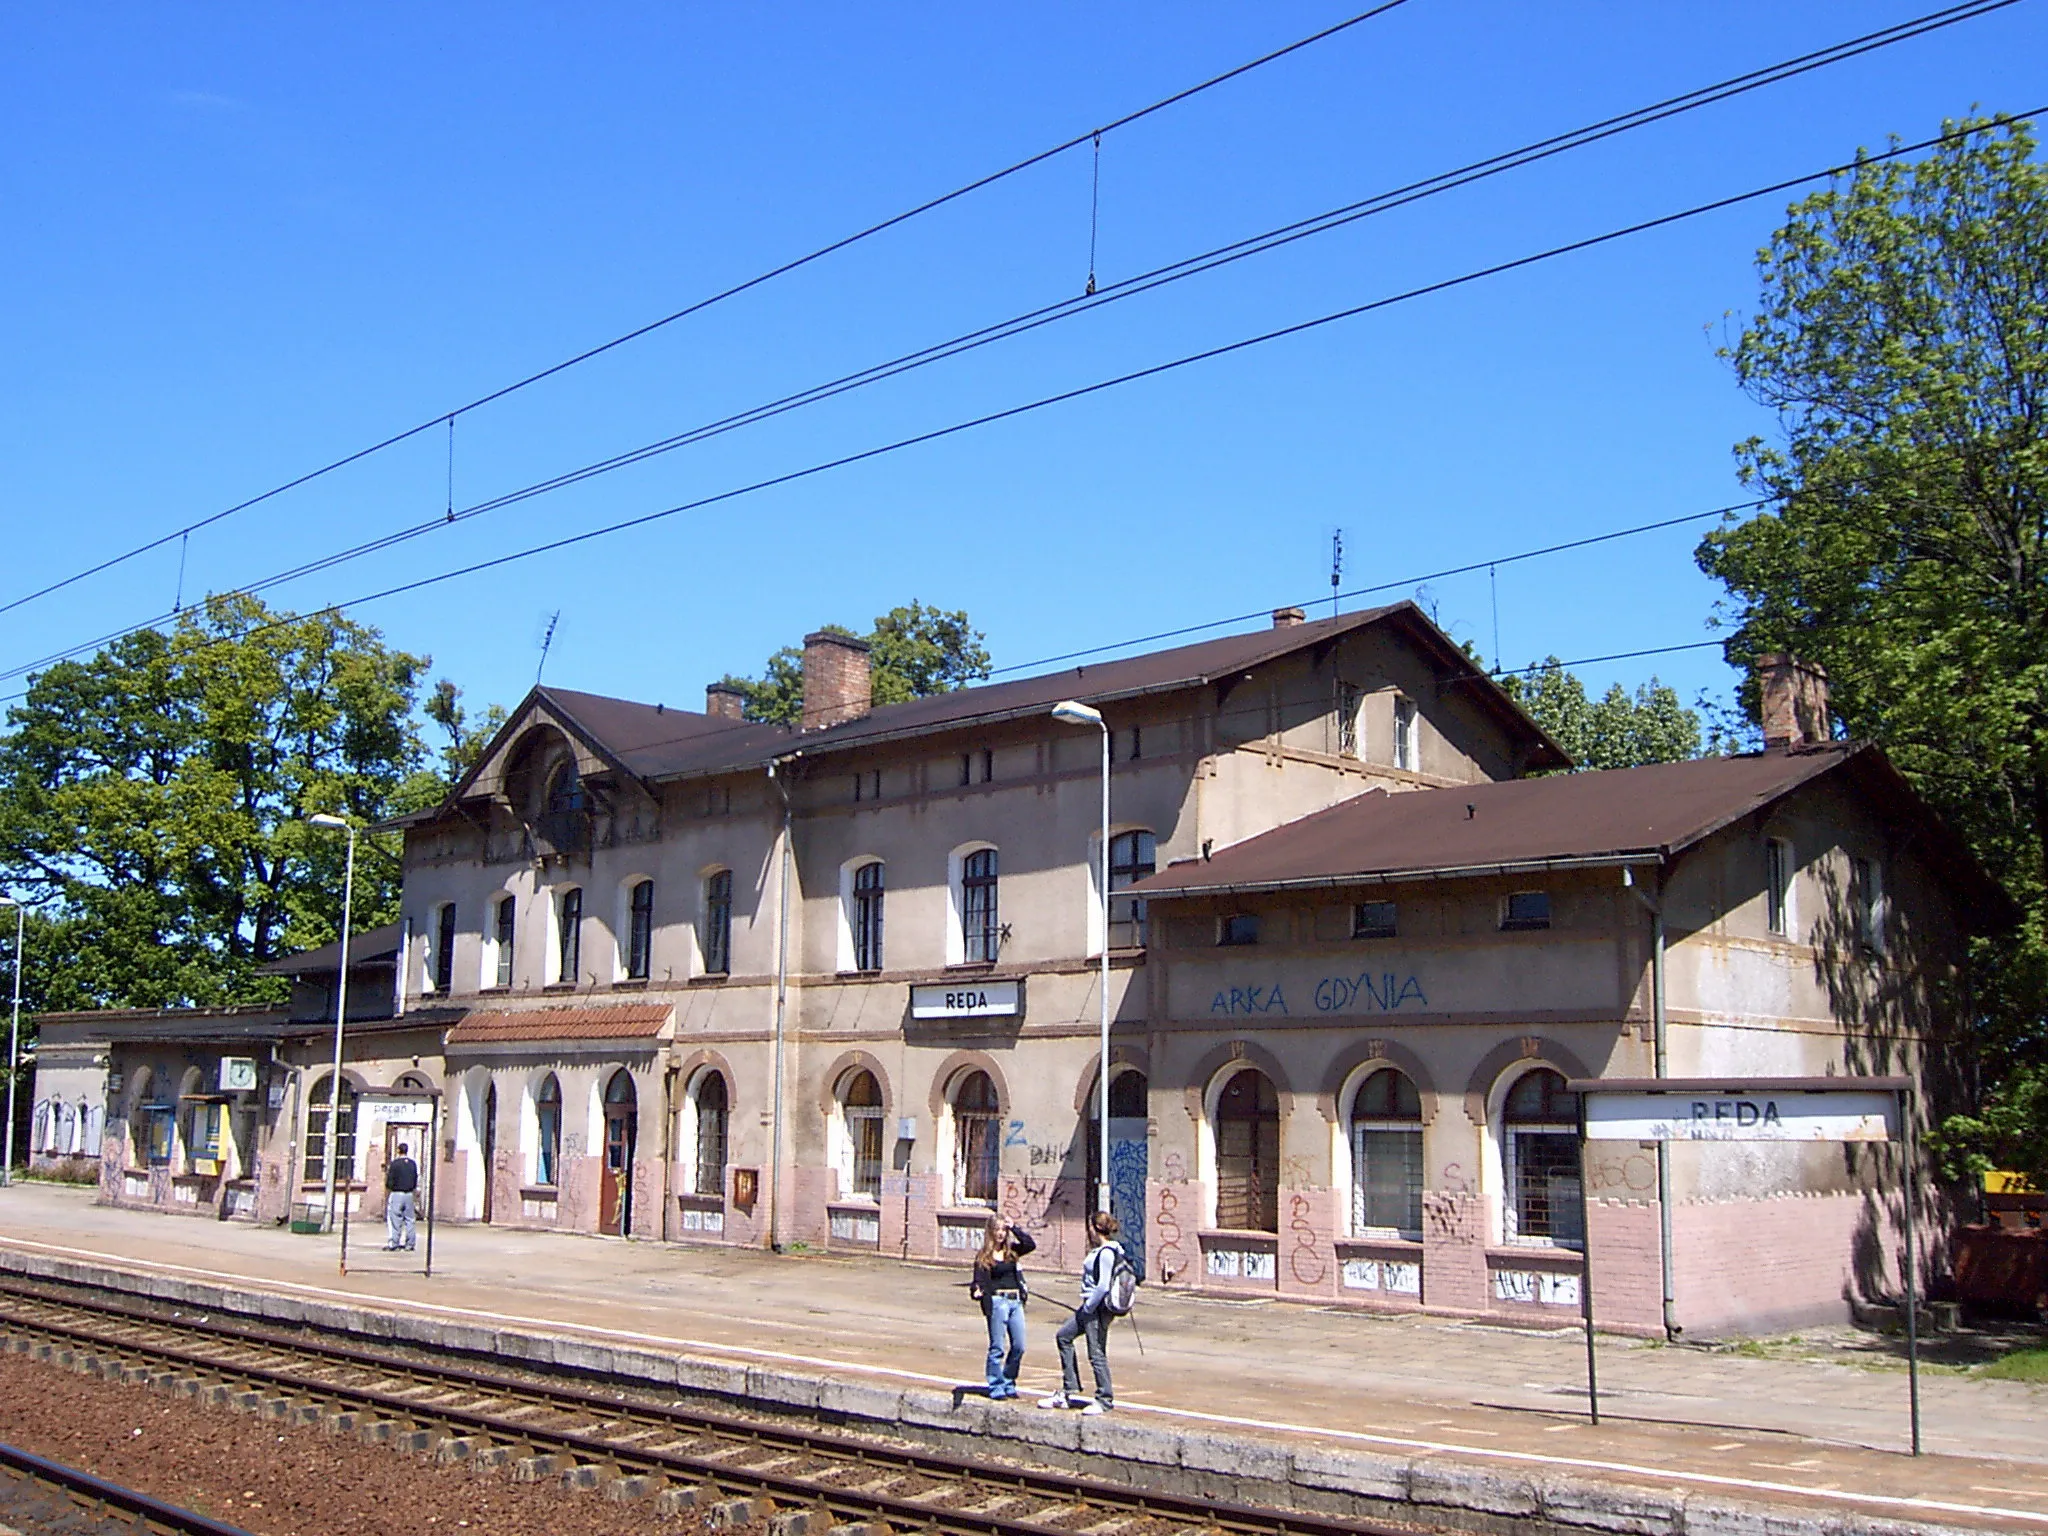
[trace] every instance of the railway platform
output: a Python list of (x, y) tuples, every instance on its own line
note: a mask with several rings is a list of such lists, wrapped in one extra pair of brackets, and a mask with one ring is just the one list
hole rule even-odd
[(1095, 1419), (1030, 1406), (1058, 1383), (1052, 1334), (1075, 1280), (1038, 1269), (1021, 1400), (989, 1404), (980, 1389), (984, 1334), (959, 1270), (843, 1255), (797, 1255), (446, 1225), (435, 1233), (434, 1275), (421, 1274), (421, 1255), (381, 1251), (382, 1224), (357, 1224), (343, 1275), (335, 1236), (101, 1208), (84, 1189), (23, 1183), (0, 1191), (0, 1270), (93, 1282), (200, 1306), (639, 1378), (913, 1438), (1173, 1488), (1399, 1514), (1415, 1521), (1495, 1530), (1523, 1520), (1598, 1531), (1840, 1533), (1941, 1529), (2048, 1531), (2048, 1388), (1966, 1377), (1937, 1363), (1922, 1373), (1925, 1456), (1907, 1457), (1906, 1377), (1888, 1352), (1864, 1336), (1822, 1334), (1790, 1357), (1600, 1339), (1601, 1425), (1587, 1422), (1582, 1341), (1574, 1330), (1537, 1331), (1144, 1290), (1135, 1319), (1111, 1333), (1118, 1411)]

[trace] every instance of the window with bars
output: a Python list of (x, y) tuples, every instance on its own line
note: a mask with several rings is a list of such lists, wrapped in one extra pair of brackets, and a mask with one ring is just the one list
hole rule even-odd
[(706, 1071), (694, 1095), (696, 1123), (694, 1193), (704, 1196), (724, 1196), (727, 1157), (729, 1112), (728, 1091), (723, 1075), (716, 1071)]
[(704, 883), (704, 897), (702, 943), (706, 974), (729, 974), (731, 966), (731, 944), (733, 876), (731, 870), (718, 870), (708, 876)]
[(1215, 1123), (1217, 1171), (1217, 1226), (1224, 1229), (1277, 1232), (1279, 1118), (1277, 1096), (1270, 1079), (1253, 1067), (1237, 1071), (1218, 1096)]
[(848, 1194), (879, 1199), (883, 1162), (883, 1106), (879, 1084), (871, 1072), (860, 1068), (847, 1079), (842, 1093), (841, 1106), (850, 1157)]
[(626, 950), (626, 974), (629, 979), (647, 979), (650, 973), (654, 883), (651, 879), (643, 879), (632, 885), (629, 896), (628, 931)]
[(1109, 877), (1111, 896), (1109, 914), (1109, 943), (1111, 948), (1143, 947), (1147, 942), (1147, 904), (1143, 897), (1119, 896), (1114, 893), (1156, 873), (1156, 837), (1150, 830), (1134, 830), (1115, 835), (1110, 844)]
[(1514, 1082), (1502, 1111), (1503, 1170), (1508, 1188), (1507, 1235), (1512, 1240), (1579, 1248), (1584, 1241), (1577, 1097), (1567, 1092), (1564, 1077), (1549, 1069), (1536, 1069)]
[(583, 894), (580, 888), (572, 887), (559, 893), (556, 904), (557, 926), (557, 941), (555, 981), (563, 985), (572, 985), (577, 981), (580, 971), (580, 944), (583, 908)]
[(998, 890), (998, 852), (992, 848), (982, 848), (967, 854), (962, 863), (960, 901), (963, 961), (970, 963), (981, 962), (992, 963), (999, 957), (1000, 937)]
[(1380, 1068), (1362, 1081), (1353, 1099), (1350, 1116), (1353, 1170), (1353, 1229), (1358, 1234), (1387, 1234), (1419, 1242), (1422, 1229), (1423, 1155), (1420, 1098), (1413, 1081), (1393, 1068)]
[(884, 967), (884, 943), (885, 865), (879, 860), (859, 866), (854, 875), (851, 920), (854, 968), (860, 971), (881, 971)]
[(562, 1096), (558, 1079), (552, 1073), (543, 1080), (536, 1096), (536, 1148), (534, 1178), (536, 1185), (550, 1187), (557, 1186), (561, 1136)]
[[(306, 1150), (303, 1167), (306, 1182), (324, 1182), (327, 1176), (326, 1145), (329, 1112), (334, 1079), (330, 1073), (315, 1083), (307, 1098)], [(335, 1124), (335, 1164), (337, 1179), (351, 1178), (355, 1164), (357, 1096), (353, 1085), (343, 1078), (340, 1087)], [(162, 1122), (166, 1135), (162, 1158), (152, 1157), (152, 1161), (167, 1161), (169, 1157), (168, 1133), (170, 1122), (167, 1112)]]
[(960, 1080), (953, 1097), (956, 1187), (958, 1199), (963, 1203), (995, 1203), (998, 1190), (1001, 1125), (1001, 1107), (992, 1081), (984, 1071), (971, 1071)]
[(1394, 702), (1393, 715), (1394, 745), (1394, 766), (1409, 771), (1419, 771), (1419, 748), (1416, 705), (1410, 699), (1397, 697)]
[(1364, 735), (1362, 716), (1363, 698), (1362, 691), (1355, 685), (1339, 682), (1336, 688), (1337, 751), (1341, 755), (1361, 758)]
[(1767, 925), (1770, 933), (1788, 937), (1792, 928), (1792, 886), (1793, 862), (1791, 845), (1783, 839), (1772, 838), (1765, 841)]
[(516, 910), (514, 896), (507, 894), (496, 903), (494, 914), (494, 983), (497, 987), (508, 988), (512, 985)]

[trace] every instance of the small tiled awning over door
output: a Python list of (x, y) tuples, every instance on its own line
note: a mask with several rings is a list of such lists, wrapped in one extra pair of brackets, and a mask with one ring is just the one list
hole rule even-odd
[(667, 1005), (638, 1004), (610, 1006), (471, 1011), (449, 1032), (447, 1042), (450, 1047), (482, 1043), (563, 1040), (648, 1039), (659, 1035), (671, 1019), (672, 1009)]

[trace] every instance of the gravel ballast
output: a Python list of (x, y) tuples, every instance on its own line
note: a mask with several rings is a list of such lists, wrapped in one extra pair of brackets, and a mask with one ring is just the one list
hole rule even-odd
[(658, 1516), (650, 1501), (622, 1504), (548, 1484), (515, 1484), (505, 1475), (481, 1475), (462, 1464), (443, 1465), (310, 1426), (288, 1426), (220, 1408), (207, 1408), (157, 1389), (114, 1384), (10, 1354), (0, 1356), (0, 1438), (20, 1448), (266, 1536), (392, 1536), (475, 1531), (493, 1536), (638, 1536), (698, 1530), (695, 1520)]

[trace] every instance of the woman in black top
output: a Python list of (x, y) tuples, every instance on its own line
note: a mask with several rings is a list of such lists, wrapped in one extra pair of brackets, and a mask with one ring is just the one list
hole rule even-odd
[(992, 1216), (988, 1219), (984, 1239), (976, 1259), (969, 1294), (982, 1305), (988, 1325), (989, 1341), (986, 1370), (989, 1400), (1013, 1399), (1018, 1396), (1017, 1378), (1026, 1346), (1025, 1306), (1029, 1295), (1017, 1261), (1035, 1251), (1035, 1240), (1027, 1233)]

